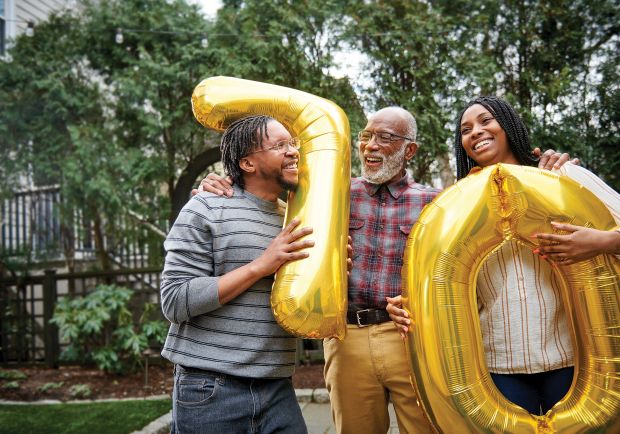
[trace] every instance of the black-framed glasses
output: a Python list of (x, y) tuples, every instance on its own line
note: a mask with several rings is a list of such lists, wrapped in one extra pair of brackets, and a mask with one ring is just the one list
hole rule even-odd
[(274, 150), (278, 152), (278, 153), (282, 153), (286, 152), (290, 148), (299, 149), (301, 145), (301, 142), (299, 138), (292, 138), (288, 140), (283, 140), (278, 142), (274, 145), (267, 148), (256, 150), (249, 153), (248, 155), (255, 153), (266, 151)]
[(401, 139), (405, 139), (413, 142), (413, 139), (405, 136), (402, 136), (387, 132), (375, 132), (363, 130), (358, 133), (358, 137), (359, 141), (363, 143), (369, 143), (373, 136), (376, 138), (376, 142), (381, 145), (388, 145)]

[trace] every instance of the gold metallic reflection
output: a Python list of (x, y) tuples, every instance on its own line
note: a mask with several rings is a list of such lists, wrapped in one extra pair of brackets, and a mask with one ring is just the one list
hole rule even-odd
[(204, 126), (221, 131), (238, 118), (252, 114), (269, 115), (283, 124), (291, 134), (301, 139), (298, 188), (289, 194), (285, 225), (295, 217), (301, 219), (300, 227), (311, 226), (314, 232), (310, 237), (315, 241), (309, 258), (284, 265), (277, 272), (271, 298), (273, 312), (279, 324), (292, 334), (306, 338), (345, 337), (347, 300), (346, 250), (348, 227), (350, 184), (350, 136), (348, 120), (342, 110), (331, 101), (300, 91), (274, 85), (228, 77), (214, 77), (202, 81), (195, 89), (192, 96), (192, 106), (195, 117)]
[(553, 232), (550, 221), (562, 221), (608, 230), (616, 224), (606, 208), (593, 194), (572, 180), (536, 168), (497, 164), (462, 180), (437, 197), (422, 213), (408, 240), (403, 271), (404, 287), (404, 305), (414, 319), (407, 342), (414, 385), (422, 405), (435, 428), (443, 433), (551, 433), (615, 433), (620, 432), (620, 269), (615, 258), (603, 255), (574, 265), (555, 268), (563, 283), (563, 299), (574, 336), (576, 377), (568, 394), (544, 416), (534, 416), (504, 398), (496, 388), (486, 368), (476, 301), (476, 275), (484, 259), (501, 244), (511, 239), (535, 249), (531, 235), (538, 232)]

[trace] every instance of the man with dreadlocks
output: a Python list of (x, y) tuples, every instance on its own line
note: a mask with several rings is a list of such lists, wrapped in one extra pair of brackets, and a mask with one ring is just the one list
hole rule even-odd
[(292, 137), (282, 124), (267, 116), (250, 116), (234, 122), (225, 132), (221, 141), (222, 160), (225, 170), (235, 180), (234, 195), (231, 199), (208, 193), (201, 193), (193, 197), (182, 209), (164, 244), (166, 256), (161, 285), (162, 310), (171, 324), (161, 355), (175, 364), (172, 433), (193, 433), (272, 432), (303, 433), (307, 432), (291, 381), (295, 363), (296, 339), (278, 326), (270, 308), (270, 296), (274, 273), (284, 263), (307, 257), (309, 252), (301, 250), (313, 246), (313, 241), (300, 239), (313, 231), (309, 228), (294, 230), (300, 221), (294, 220), (282, 230), (283, 208), (278, 196), (286, 189), (294, 188), (298, 181), (299, 140)]

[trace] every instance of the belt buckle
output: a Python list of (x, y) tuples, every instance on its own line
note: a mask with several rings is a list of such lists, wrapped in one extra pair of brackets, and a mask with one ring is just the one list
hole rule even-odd
[(361, 324), (360, 313), (361, 312), (368, 312), (374, 309), (369, 309), (364, 309), (356, 311), (356, 316), (357, 324), (358, 328), (367, 327), (371, 324)]

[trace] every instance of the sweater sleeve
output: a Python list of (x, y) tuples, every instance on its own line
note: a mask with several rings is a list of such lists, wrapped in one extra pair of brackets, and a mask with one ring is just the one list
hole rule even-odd
[(221, 307), (218, 294), (218, 278), (214, 276), (213, 245), (213, 237), (208, 225), (209, 219), (209, 210), (205, 201), (195, 197), (184, 206), (169, 233), (164, 244), (166, 253), (165, 262), (161, 283), (161, 298), (163, 314), (172, 323), (182, 323), (193, 317), (200, 315)]
[[(620, 194), (613, 189), (597, 176), (588, 170), (580, 166), (570, 163), (566, 163), (556, 172), (561, 175), (566, 176), (578, 182), (598, 197), (608, 209), (615, 220), (617, 227), (613, 229), (620, 232)], [(620, 260), (620, 255), (614, 255), (616, 259)]]
[(608, 209), (612, 215), (617, 225), (620, 225), (620, 194), (607, 185), (606, 183), (597, 176), (583, 167), (575, 165), (571, 163), (566, 163), (556, 172), (561, 175), (566, 176), (578, 182), (598, 197)]

